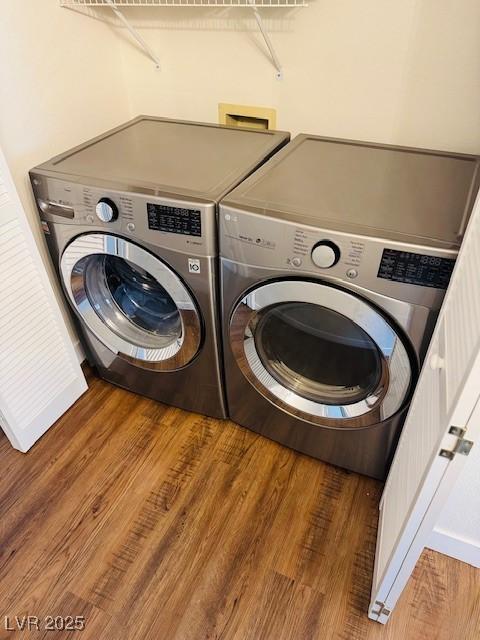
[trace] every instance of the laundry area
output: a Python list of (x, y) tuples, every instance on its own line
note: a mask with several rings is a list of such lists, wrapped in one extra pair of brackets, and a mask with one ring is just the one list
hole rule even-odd
[(288, 0), (178, 0), (44, 0), (5, 1), (0, 30), (0, 248), (1, 288), (0, 343), (0, 638), (17, 638), (295, 640), (345, 639), (472, 640), (480, 637), (480, 281), (477, 275), (480, 264), (480, 54), (480, 7), (475, 1), (339, 2)]

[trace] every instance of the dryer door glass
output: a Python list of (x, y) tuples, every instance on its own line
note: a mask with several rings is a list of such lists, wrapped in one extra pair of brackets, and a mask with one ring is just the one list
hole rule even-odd
[(364, 330), (346, 317), (325, 307), (305, 302), (288, 302), (271, 306), (259, 312), (254, 338), (255, 345), (260, 359), (266, 370), (283, 385), (304, 398), (331, 405), (349, 404), (363, 400), (377, 390), (382, 374), (382, 357), (376, 344)]
[(91, 332), (111, 351), (141, 367), (158, 370), (174, 370), (184, 366), (193, 359), (199, 350), (201, 339), (201, 320), (192, 296), (176, 274), (162, 261), (137, 245), (115, 236), (97, 233), (79, 236), (65, 249), (61, 262), (61, 270), (64, 284), (71, 303)]
[(263, 284), (244, 297), (234, 309), (230, 323), (230, 345), (244, 376), (270, 401), (309, 421), (327, 426), (346, 428), (366, 427), (386, 420), (403, 407), (409, 398), (415, 366), (410, 358), (405, 337), (371, 305), (353, 294), (338, 288), (317, 282), (287, 280)]

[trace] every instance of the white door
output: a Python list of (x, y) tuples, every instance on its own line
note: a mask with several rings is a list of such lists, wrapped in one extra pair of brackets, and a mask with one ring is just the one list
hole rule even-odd
[(480, 200), (478, 196), (471, 219), (417, 387), (380, 503), (380, 515), (371, 602), (368, 617), (383, 623), (387, 621), (423, 549), (426, 545), (440, 513), (455, 482), (465, 463), (469, 448), (480, 438), (480, 271)]
[(0, 407), (0, 425), (13, 446), (25, 453), (35, 442), (75, 401), (88, 388), (79, 364), (37, 247), (3, 155), (0, 150)]

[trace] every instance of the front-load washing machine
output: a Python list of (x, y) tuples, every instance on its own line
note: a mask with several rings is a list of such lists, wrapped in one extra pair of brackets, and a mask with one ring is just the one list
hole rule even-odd
[(75, 313), (88, 357), (103, 378), (130, 390), (179, 407), (217, 417), (226, 417), (221, 370), (217, 300), (217, 204), (219, 199), (288, 140), (288, 134), (265, 131), (252, 131), (148, 117), (140, 117), (31, 170), (31, 180), (46, 239), (67, 299)]
[(225, 198), (220, 207), (220, 241), (225, 371), (228, 407), (231, 419), (292, 448), (345, 468), (382, 479), (387, 473), (432, 329), (453, 269), (462, 234), (477, 190), (478, 157), (383, 146), (300, 135)]

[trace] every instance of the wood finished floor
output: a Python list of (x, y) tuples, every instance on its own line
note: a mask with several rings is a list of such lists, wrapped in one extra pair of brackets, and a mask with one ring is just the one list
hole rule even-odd
[[(84, 640), (311, 640), (444, 640), (472, 640), (480, 637), (480, 571), (430, 551), (425, 552), (405, 593), (386, 628), (366, 618), (373, 563), (380, 483), (299, 455), (235, 425), (160, 405), (90, 377), (90, 389), (26, 456), (13, 450), (2, 435), (0, 444), (0, 638), (78, 637)], [(5, 632), (4, 615), (86, 615), (86, 629), (81, 632)]]

